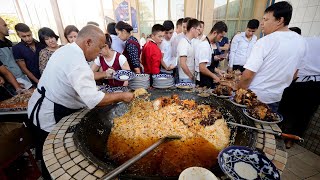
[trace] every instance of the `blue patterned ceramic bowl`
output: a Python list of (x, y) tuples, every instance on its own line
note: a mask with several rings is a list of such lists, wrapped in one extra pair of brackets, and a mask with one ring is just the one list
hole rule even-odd
[(135, 73), (129, 70), (118, 70), (113, 76), (113, 78), (119, 81), (127, 81), (132, 79), (135, 78)]
[(175, 85), (177, 88), (184, 89), (190, 89), (195, 87), (195, 84), (191, 83), (179, 83)]
[(218, 162), (220, 167), (224, 173), (232, 179), (238, 179), (242, 180), (246, 179), (259, 180), (257, 179), (266, 180), (280, 180), (280, 175), (277, 169), (273, 163), (265, 156), (256, 151), (252, 151), (254, 150), (241, 146), (230, 146), (221, 151), (218, 156)]
[(122, 92), (127, 92), (128, 90), (128, 88), (126, 86), (112, 87), (109, 86), (105, 88), (105, 90), (107, 93)]
[(159, 74), (155, 75), (152, 75), (152, 78), (155, 79), (166, 79), (173, 78), (173, 76), (168, 74)]

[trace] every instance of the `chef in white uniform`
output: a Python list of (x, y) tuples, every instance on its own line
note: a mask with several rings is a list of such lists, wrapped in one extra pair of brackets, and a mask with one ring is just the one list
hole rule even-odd
[[(94, 60), (105, 46), (105, 35), (98, 27), (91, 25), (86, 25), (78, 34), (77, 40), (73, 44), (68, 44), (60, 48), (52, 55), (42, 76), (39, 81), (37, 87), (28, 103), (28, 116), (30, 120), (27, 127), (30, 127), (36, 138), (36, 147), (38, 151), (37, 155), (42, 159), (42, 147), (48, 133), (53, 130), (56, 123), (64, 117), (73, 113), (82, 108), (87, 108), (91, 109), (97, 106), (102, 106), (121, 101), (129, 102), (134, 98), (133, 94), (128, 92), (107, 94), (97, 90), (94, 75), (87, 63)], [(46, 176), (45, 172), (42, 176)]]

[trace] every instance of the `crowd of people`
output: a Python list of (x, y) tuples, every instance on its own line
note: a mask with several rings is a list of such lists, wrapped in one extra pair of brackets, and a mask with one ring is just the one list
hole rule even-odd
[[(213, 88), (217, 85), (225, 72), (219, 68), (219, 61), (229, 59), (228, 71), (239, 70), (243, 73), (237, 87), (251, 90), (257, 95), (259, 100), (269, 105), (274, 111), (278, 110), (284, 114), (285, 120), (295, 123), (295, 128), (301, 122), (289, 113), (291, 105), (299, 103), (310, 110), (302, 118), (303, 124), (307, 124), (308, 120), (319, 104), (320, 65), (318, 61), (308, 59), (306, 54), (316, 50), (309, 47), (304, 38), (288, 28), (292, 14), (292, 6), (287, 2), (278, 2), (267, 8), (261, 21), (254, 19), (249, 21), (245, 30), (236, 34), (230, 42), (225, 36), (228, 31), (227, 25), (221, 21), (215, 23), (208, 34), (204, 35), (204, 22), (193, 18), (186, 17), (178, 20), (175, 27), (171, 20), (167, 20), (160, 24), (155, 24), (147, 39), (142, 34), (143, 39), (139, 41), (132, 34), (132, 26), (122, 21), (108, 24), (106, 35), (98, 26), (90, 24), (79, 30), (73, 25), (66, 26), (64, 35), (69, 43), (63, 46), (57, 44), (58, 37), (52, 29), (45, 27), (41, 28), (38, 33), (40, 42), (34, 39), (30, 29), (26, 24), (18, 23), (15, 27), (17, 34), (22, 40), (14, 46), (5, 36), (9, 36), (6, 22), (0, 17), (0, 82), (10, 94), (18, 94), (32, 87), (36, 88), (29, 102), (28, 108), (29, 126), (37, 140), (37, 149), (41, 152), (43, 143), (48, 134), (59, 120), (81, 108), (93, 108), (97, 106), (102, 106), (121, 101), (130, 102), (134, 97), (131, 92), (126, 92), (109, 94), (97, 90), (95, 81), (103, 81), (111, 86), (127, 86), (129, 82), (117, 81), (112, 78), (113, 73), (118, 70), (130, 70), (138, 74), (143, 73), (152, 75), (159, 74), (169, 74), (175, 77), (176, 83), (194, 83), (198, 85)], [(309, 94), (313, 104), (308, 103), (309, 99), (302, 99), (297, 102), (291, 103), (299, 90)], [(258, 28), (260, 23), (264, 36), (259, 39), (254, 34)], [(298, 81), (292, 83), (293, 79)]]

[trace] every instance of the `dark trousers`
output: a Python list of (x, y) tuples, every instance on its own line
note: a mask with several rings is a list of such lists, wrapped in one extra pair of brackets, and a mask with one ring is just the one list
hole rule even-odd
[(320, 103), (320, 82), (309, 81), (307, 82), (296, 82), (292, 83), (289, 87), (285, 89), (280, 103), (278, 112), (283, 115), (284, 121), (280, 125), (282, 129), (285, 133), (289, 133), (299, 135), (297, 136), (302, 136), (307, 127), (312, 116), (318, 107)]
[[(216, 85), (216, 83), (214, 83), (212, 78), (205, 75), (203, 75), (200, 71), (200, 78), (199, 85), (200, 87), (204, 87), (205, 86), (209, 88), (214, 89)], [(215, 73), (214, 71), (215, 67), (211, 66), (206, 67), (213, 73)]]
[(239, 65), (233, 65), (233, 70), (240, 70), (242, 73), (245, 69), (243, 66)]
[(49, 133), (50, 132), (47, 132), (34, 125), (32, 122), (29, 122), (27, 125), (34, 139), (35, 146), (36, 150), (36, 159), (41, 161), (42, 176), (45, 180), (49, 179), (47, 180), (51, 179), (51, 177), (46, 167), (43, 159), (43, 155), (42, 150), (43, 152), (43, 146), (46, 139)]

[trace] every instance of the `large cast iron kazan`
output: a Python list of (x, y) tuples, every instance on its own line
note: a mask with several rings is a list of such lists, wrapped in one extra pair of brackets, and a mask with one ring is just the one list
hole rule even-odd
[[(128, 104), (124, 103), (119, 103), (100, 108), (95, 108), (87, 113), (77, 126), (68, 130), (76, 132), (73, 137), (78, 150), (80, 150), (89, 161), (108, 172), (119, 166), (108, 158), (107, 153), (106, 146), (109, 134), (113, 125), (113, 120), (114, 118), (122, 115), (128, 111)], [(148, 91), (151, 95), (150, 99), (152, 100), (162, 96), (170, 96), (173, 94), (178, 94), (181, 99), (193, 99), (199, 104), (207, 104), (218, 108), (226, 120), (244, 124), (254, 126), (253, 122), (245, 117), (239, 108), (230, 103), (225, 100), (219, 99), (213, 96), (207, 97), (206, 98), (198, 96), (197, 93), (187, 92), (180, 90), (155, 90)], [(255, 132), (229, 126), (231, 129), (232, 134), (230, 139), (231, 143), (230, 145), (238, 145), (250, 147), (254, 147), (256, 136)], [(144, 176), (137, 174), (130, 174), (129, 172), (125, 172), (120, 175), (120, 179), (177, 179), (177, 177), (160, 177), (156, 175)], [(217, 165), (211, 169), (217, 176), (222, 173), (217, 163)]]

